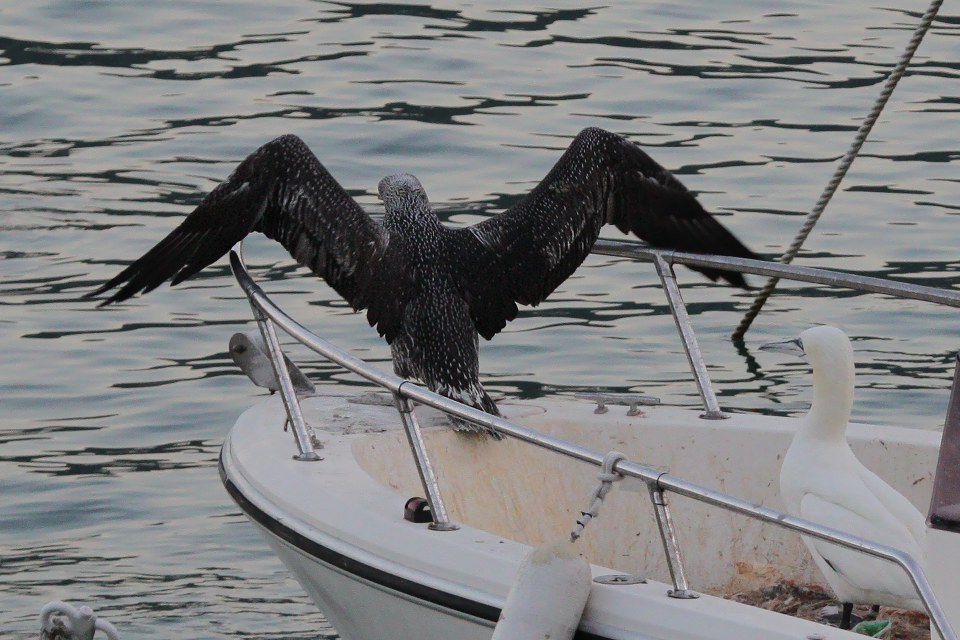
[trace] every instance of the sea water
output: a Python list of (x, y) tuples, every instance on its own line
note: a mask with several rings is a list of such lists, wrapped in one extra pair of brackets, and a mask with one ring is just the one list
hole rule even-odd
[[(920, 2), (574, 3), (357, 4), (346, 2), (69, 2), (0, 2), (0, 631), (4, 637), (36, 637), (39, 607), (54, 598), (89, 604), (132, 638), (333, 638), (335, 632), (277, 561), (220, 486), (216, 466), (219, 444), (238, 414), (263, 395), (236, 370), (226, 352), (229, 336), (251, 324), (249, 308), (222, 261), (180, 286), (102, 310), (81, 297), (155, 244), (252, 150), (281, 133), (297, 133), (368, 212), (380, 212), (375, 187), (381, 176), (401, 170), (418, 175), (447, 224), (470, 225), (514, 203), (540, 180), (580, 128), (599, 126), (627, 135), (678, 176), (746, 244), (770, 259), (785, 250), (847, 148), (926, 6)], [(756, 350), (765, 341), (790, 338), (817, 322), (835, 324), (851, 334), (859, 370), (855, 419), (937, 430), (942, 423), (958, 340), (956, 312), (926, 304), (784, 281), (741, 344), (728, 338), (753, 297), (678, 268), (678, 277), (724, 409), (795, 414), (810, 402), (808, 365)], [(946, 287), (960, 284), (960, 137), (960, 15), (948, 3), (796, 263)], [(597, 390), (653, 394), (670, 403), (696, 407), (699, 399), (651, 265), (594, 255), (540, 307), (528, 309), (480, 352), (483, 381), (494, 393), (523, 398)], [(389, 350), (373, 330), (322, 282), (296, 267), (280, 247), (261, 239), (247, 244), (248, 264), (273, 297), (308, 326), (359, 356), (389, 367)], [(355, 379), (305, 351), (293, 355), (321, 386)]]

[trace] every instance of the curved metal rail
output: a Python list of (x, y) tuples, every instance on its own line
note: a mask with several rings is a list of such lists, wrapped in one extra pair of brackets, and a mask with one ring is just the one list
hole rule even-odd
[(633, 241), (598, 239), (592, 251), (600, 254), (642, 260), (654, 261), (659, 257), (671, 264), (678, 264), (734, 270), (742, 273), (782, 278), (797, 281), (851, 289), (934, 303), (954, 307), (960, 307), (960, 291), (933, 287), (855, 274), (767, 261), (654, 249), (647, 245)]
[[(457, 528), (448, 519), (437, 480), (433, 473), (411, 400), (562, 455), (598, 466), (602, 465), (604, 453), (525, 427), (456, 402), (390, 373), (381, 371), (315, 335), (274, 304), (254, 281), (244, 266), (238, 245), (230, 253), (229, 258), (236, 279), (248, 298), (265, 337), (284, 395), (289, 385), (290, 403), (285, 399), (300, 454), (296, 458), (304, 460), (318, 460), (309, 432), (297, 408), (300, 424), (289, 411), (289, 403), (298, 404), (291, 384), (282, 384), (286, 371), (273, 323), (311, 350), (391, 392), (396, 401), (434, 518), (432, 527), (440, 531)], [(697, 597), (688, 587), (678, 542), (673, 530), (665, 494), (673, 493), (826, 541), (862, 553), (894, 562), (907, 572), (937, 631), (944, 640), (957, 640), (919, 562), (904, 551), (746, 501), (634, 462), (622, 460), (612, 467), (616, 473), (638, 479), (647, 485), (657, 518), (674, 587), (667, 595), (680, 598)], [(601, 253), (658, 261), (658, 269), (676, 263), (737, 269), (747, 273), (777, 275), (803, 281), (842, 286), (960, 306), (960, 293), (834, 272), (759, 261), (659, 251), (631, 243), (603, 241), (597, 249)]]

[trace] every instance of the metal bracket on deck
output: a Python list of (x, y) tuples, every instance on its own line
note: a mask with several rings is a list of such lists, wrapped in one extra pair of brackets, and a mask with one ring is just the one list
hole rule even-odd
[(598, 584), (613, 585), (625, 585), (646, 584), (647, 582), (646, 578), (638, 575), (630, 574), (610, 574), (606, 575), (603, 575), (593, 578), (593, 582)]
[(700, 417), (704, 419), (724, 419), (728, 417), (721, 411), (695, 334), (692, 327), (671, 265), (661, 254), (657, 254), (654, 259), (654, 264), (658, 273), (676, 325), (680, 334), (690, 367), (694, 374), (700, 395), (706, 411)]
[(401, 393), (399, 389), (394, 394), (394, 400), (402, 421), (423, 487), (426, 493), (433, 521), (428, 528), (438, 531), (452, 531), (460, 529), (459, 525), (450, 521), (441, 494), (439, 483), (427, 452), (421, 429), (415, 413), (412, 402)]
[(580, 392), (575, 394), (575, 398), (593, 401), (597, 403), (597, 407), (594, 411), (595, 414), (603, 414), (608, 411), (606, 403), (620, 405), (627, 404), (628, 408), (626, 415), (631, 417), (643, 415), (643, 411), (639, 409), (639, 405), (648, 406), (660, 405), (660, 400), (656, 397), (643, 395), (623, 394), (619, 394), (599, 392)]
[(275, 328), (269, 318), (257, 307), (251, 303), (251, 307), (269, 353), (271, 363), (280, 388), (281, 395), (287, 414), (286, 424), (290, 424), (300, 453), (293, 456), (296, 461), (318, 461), (323, 459), (316, 453), (315, 448), (321, 447), (318, 439), (304, 419), (295, 390), (292, 383), (289, 372), (286, 366)]
[(656, 519), (660, 532), (671, 578), (675, 587), (666, 592), (669, 597), (679, 599), (695, 599), (701, 596), (689, 588), (683, 565), (679, 544), (665, 495), (658, 482), (648, 484), (649, 491)]

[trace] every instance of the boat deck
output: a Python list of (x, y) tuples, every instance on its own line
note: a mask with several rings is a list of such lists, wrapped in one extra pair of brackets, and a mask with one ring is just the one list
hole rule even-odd
[[(221, 464), (228, 489), (345, 637), (379, 607), (398, 607), (395, 597), (369, 600), (369, 589), (416, 601), (453, 618), (471, 621), (458, 637), (475, 637), (477, 624), (492, 626), (528, 546), (567, 535), (597, 484), (595, 468), (508, 438), (502, 442), (460, 435), (445, 427), (445, 417), (424, 407), (417, 410), (450, 517), (462, 527), (456, 532), (439, 532), (402, 520), (406, 499), (424, 493), (396, 408), (363, 402), (367, 389), (336, 392), (303, 399), (303, 415), (324, 445), (319, 462), (294, 461), (291, 439), (277, 436), (286, 416), (279, 397), (272, 397), (244, 412), (225, 444)], [(724, 421), (700, 420), (698, 411), (650, 406), (643, 416), (626, 416), (626, 407), (613, 407), (599, 416), (590, 402), (559, 399), (502, 404), (506, 416), (520, 423), (597, 449), (622, 451), (632, 459), (772, 508), (780, 508), (776, 479), (781, 457), (793, 432), (793, 419), (735, 415)], [(595, 637), (633, 637), (625, 630), (642, 628), (653, 637), (828, 637), (845, 632), (818, 625), (709, 596), (690, 601), (667, 598), (670, 579), (645, 484), (628, 478), (618, 483), (579, 542), (595, 574), (640, 574), (650, 581), (636, 585), (595, 585), (583, 625)], [(821, 581), (797, 534), (675, 495), (670, 504), (691, 589), (717, 596), (781, 577), (807, 582)], [(901, 428), (851, 425), (850, 439), (859, 456), (922, 508), (929, 499), (940, 434)], [(347, 612), (342, 594), (359, 589), (355, 595), (370, 606)], [(591, 627), (591, 620), (600, 620), (621, 630)], [(333, 568), (339, 579), (319, 578)]]

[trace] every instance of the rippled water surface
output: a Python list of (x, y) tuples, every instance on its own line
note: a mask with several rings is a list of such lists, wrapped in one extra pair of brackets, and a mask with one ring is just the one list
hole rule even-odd
[[(251, 150), (283, 132), (299, 134), (338, 179), (373, 213), (378, 178), (401, 169), (417, 174), (449, 224), (468, 224), (509, 206), (544, 175), (574, 134), (592, 124), (628, 135), (674, 172), (748, 245), (772, 258), (786, 247), (815, 201), (926, 7), (921, 2), (625, 3), (620, 8), (564, 2), (558, 9), (515, 3), (355, 4), (344, 2), (0, 2), (0, 590), (3, 636), (36, 637), (38, 608), (53, 597), (89, 603), (133, 638), (325, 638), (336, 636), (224, 493), (216, 473), (217, 449), (236, 416), (261, 395), (233, 367), (225, 349), (230, 334), (249, 323), (249, 310), (222, 261), (176, 289), (165, 288), (121, 306), (99, 310), (81, 296), (152, 246)], [(956, 288), (960, 283), (960, 143), (960, 14), (948, 3), (837, 196), (805, 247), (798, 262)], [(791, 337), (815, 322), (844, 327), (854, 339), (859, 375), (856, 418), (935, 429), (942, 423), (958, 335), (955, 311), (797, 284), (783, 284), (742, 345), (727, 339), (752, 297), (677, 270), (723, 405), (733, 411), (797, 412), (810, 397), (807, 367), (755, 349), (764, 341)], [(593, 256), (545, 305), (526, 311), (481, 352), (486, 386), (505, 395), (530, 397), (588, 389), (644, 391), (690, 406), (698, 399), (650, 266)], [(259, 279), (296, 317), (360, 356), (387, 363), (387, 346), (326, 285), (294, 267), (281, 249), (263, 240), (248, 245), (248, 261)], [(323, 385), (348, 378), (329, 365), (303, 353), (306, 369)]]

